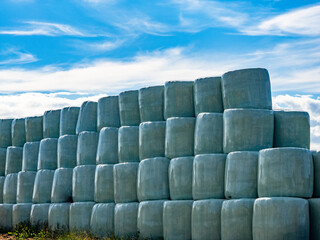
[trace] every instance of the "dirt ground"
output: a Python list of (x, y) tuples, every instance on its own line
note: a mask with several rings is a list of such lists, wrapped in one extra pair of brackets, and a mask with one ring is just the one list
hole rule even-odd
[(17, 239), (13, 236), (10, 236), (7, 234), (0, 234), (0, 240), (7, 239)]

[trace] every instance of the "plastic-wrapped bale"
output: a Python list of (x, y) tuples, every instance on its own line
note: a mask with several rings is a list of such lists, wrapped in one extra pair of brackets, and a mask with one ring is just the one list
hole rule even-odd
[(113, 170), (113, 166), (115, 165), (109, 164), (100, 164), (102, 165), (97, 165), (95, 175), (94, 197), (95, 202), (102, 203), (114, 202), (114, 187)]
[(221, 239), (228, 240), (241, 239), (248, 240), (252, 239), (252, 227), (253, 207), (255, 199), (240, 199), (236, 200), (227, 200), (223, 202), (221, 213)]
[(131, 90), (129, 91), (121, 92), (119, 95), (119, 106), (120, 116), (121, 126), (138, 126), (140, 123), (140, 119), (139, 104), (138, 97), (139, 93), (138, 90)]
[(164, 86), (155, 86), (151, 87), (141, 88), (139, 91), (139, 102), (140, 116), (141, 122), (154, 121), (163, 121), (164, 119), (163, 115), (164, 103)]
[(60, 231), (68, 231), (69, 227), (69, 219), (70, 203), (54, 203), (50, 204), (48, 215), (48, 224), (49, 228), (53, 231), (59, 230)]
[(313, 160), (314, 172), (314, 186), (313, 197), (315, 198), (319, 198), (320, 196), (320, 151), (312, 151)]
[(192, 173), (194, 157), (178, 157), (180, 158), (175, 158), (170, 161), (168, 172), (169, 178), (169, 182), (170, 196), (172, 200), (187, 200), (192, 199)]
[(99, 135), (97, 132), (91, 132), (85, 131), (80, 133), (78, 137), (77, 154), (77, 165), (95, 165), (96, 163), (96, 158), (97, 150)]
[(290, 111), (274, 111), (274, 147), (293, 147), (310, 148), (310, 121), (308, 112)]
[(273, 147), (273, 142), (274, 120), (273, 111), (260, 109), (230, 109), (224, 111), (224, 117), (223, 115), (224, 125), (224, 142), (223, 144), (224, 152), (227, 153), (235, 151), (258, 151), (262, 149), (269, 148)]
[(4, 187), (5, 177), (4, 176), (0, 176), (0, 204), (3, 203), (3, 193)]
[(37, 116), (39, 117), (29, 117), (25, 118), (25, 122), (26, 140), (28, 142), (35, 142), (40, 141), (43, 137), (43, 117), (41, 116)]
[(194, 159), (193, 168), (192, 191), (192, 195), (195, 200), (201, 199), (216, 198), (224, 198), (224, 187), (225, 167), (225, 163), (227, 155), (225, 154), (203, 154), (201, 155), (197, 155)]
[(222, 75), (222, 95), (223, 99), (224, 109), (237, 108), (245, 108), (268, 109), (272, 109), (271, 89), (269, 75), (267, 69), (257, 68), (251, 69), (245, 69), (233, 71), (228, 72)]
[(69, 227), (70, 231), (90, 231), (90, 222), (91, 218), (92, 210), (95, 204), (94, 202), (76, 202), (78, 203), (73, 203), (70, 205), (69, 222)]
[(17, 184), (17, 203), (32, 203), (33, 190), (34, 186), (35, 179), (36, 175), (36, 172), (31, 171), (23, 172), (22, 171), (18, 173)]
[(1, 148), (5, 148), (12, 145), (11, 127), (13, 119), (0, 119), (0, 146)]
[(192, 239), (197, 240), (201, 239), (205, 240), (210, 239), (214, 239), (221, 240), (221, 210), (224, 200), (220, 199), (211, 199), (209, 200), (202, 200), (194, 201), (192, 208), (192, 219), (191, 223), (192, 233)]
[(200, 113), (197, 117), (195, 126), (194, 153), (195, 155), (199, 154), (222, 153), (223, 151), (223, 113)]
[(164, 157), (157, 157), (155, 158), (146, 159), (140, 162), (138, 170), (137, 187), (137, 194), (139, 202), (147, 200), (169, 199), (169, 190), (168, 171), (170, 160)]
[(164, 92), (164, 118), (167, 119), (173, 117), (195, 117), (194, 108), (194, 97), (193, 88), (194, 82), (188, 81), (170, 81), (165, 83)]
[(37, 170), (34, 186), (32, 199), (33, 203), (50, 203), (51, 201), (51, 196), (52, 186), (54, 174), (55, 170), (39, 170), (38, 172)]
[(77, 162), (77, 152), (78, 136), (76, 135), (65, 135), (58, 138), (57, 155), (58, 163), (57, 161), (58, 168), (73, 168), (76, 166)]
[(226, 162), (225, 173), (225, 197), (229, 199), (244, 198), (258, 198), (257, 190), (258, 160), (259, 152), (253, 152), (247, 151), (245, 152), (233, 152), (228, 154)]
[(116, 237), (126, 238), (129, 237), (133, 236), (133, 237), (137, 235), (137, 217), (138, 213), (139, 203), (135, 202), (130, 202), (132, 203), (125, 203), (117, 204), (115, 205), (114, 216), (114, 233)]
[(51, 202), (54, 203), (71, 202), (72, 200), (72, 183), (73, 169), (71, 168), (60, 168), (56, 170), (55, 171), (52, 187), (51, 196)]
[(43, 116), (43, 138), (57, 138), (59, 137), (60, 129), (59, 131), (60, 125), (60, 115), (61, 111), (60, 109), (58, 110), (53, 110), (45, 111), (44, 115)]
[(72, 188), (72, 197), (74, 202), (94, 201), (94, 188), (95, 170), (96, 166), (94, 165), (81, 165), (83, 166), (78, 166), (73, 169)]
[(186, 156), (190, 156), (194, 155), (194, 138), (195, 122), (195, 118), (187, 118), (172, 118), (168, 119), (166, 123), (165, 146), (165, 157), (172, 158)]
[(80, 110), (78, 117), (76, 128), (76, 134), (78, 134), (84, 131), (97, 131), (97, 102), (87, 101), (81, 105)]
[(40, 143), (38, 159), (38, 165), (37, 169), (40, 170), (44, 169), (55, 170), (57, 167), (57, 151), (58, 139), (56, 138), (47, 138), (42, 140), (41, 139)]
[(67, 135), (65, 134), (74, 135), (76, 134), (76, 127), (79, 113), (80, 109), (79, 107), (66, 107), (62, 109), (61, 108), (60, 119), (60, 126), (59, 128), (60, 132), (60, 136)]
[(40, 142), (28, 142), (24, 144), (23, 150), (22, 167), (22, 171), (37, 171), (38, 160), (38, 156), (39, 152)]
[(113, 164), (118, 163), (118, 133), (119, 129), (118, 128), (110, 127), (105, 127), (100, 130), (98, 143), (96, 161), (97, 164)]
[(13, 205), (12, 218), (12, 223), (13, 227), (17, 226), (17, 225), (25, 223), (25, 224), (29, 223), (30, 219), (30, 215), (31, 211), (32, 203), (21, 203)]
[(6, 155), (7, 149), (5, 148), (0, 148), (0, 176), (4, 176), (5, 174), (6, 159)]
[(164, 121), (158, 121), (154, 122), (145, 122), (140, 124), (139, 129), (139, 150), (140, 160), (156, 157), (164, 157), (165, 155), (165, 140), (166, 122)]
[(276, 198), (260, 198), (255, 200), (253, 212), (253, 228), (253, 239), (276, 240), (288, 239), (292, 240), (299, 239), (309, 239), (309, 213), (308, 200), (297, 198), (274, 197)]
[(14, 119), (12, 122), (11, 134), (12, 136), (12, 146), (23, 147), (26, 141), (25, 121), (25, 120), (26, 119)]
[(7, 175), (13, 173), (18, 173), (22, 168), (22, 162), (23, 148), (21, 147), (17, 147), (11, 146), (7, 148), (6, 158), (6, 162), (5, 175)]
[(97, 119), (97, 127), (99, 132), (103, 127), (116, 127), (116, 128), (120, 127), (120, 123), (119, 102), (119, 97), (117, 96), (108, 96), (106, 97), (101, 98), (98, 100)]
[(139, 236), (143, 239), (163, 239), (163, 206), (165, 201), (163, 200), (159, 200), (157, 201), (148, 201), (140, 202), (138, 212), (137, 223), (137, 227), (140, 234)]
[(5, 178), (3, 190), (3, 203), (11, 204), (15, 204), (16, 203), (17, 191), (17, 181), (18, 173), (11, 173), (13, 174), (8, 174)]
[(92, 210), (90, 225), (90, 232), (94, 235), (101, 238), (109, 236), (112, 236), (114, 233), (114, 214), (115, 204), (113, 203), (98, 203), (100, 204), (95, 204)]
[(309, 150), (301, 148), (276, 148), (272, 149), (267, 149), (259, 151), (258, 180), (258, 197), (294, 197), (311, 198), (313, 193), (314, 172), (311, 152)]
[(122, 127), (119, 129), (118, 142), (118, 154), (119, 162), (139, 162), (139, 127), (137, 126), (125, 126), (127, 127)]
[(12, 225), (12, 218), (13, 204), (0, 204), (0, 216), (7, 216), (5, 217), (0, 217), (0, 229), (4, 232), (6, 232), (12, 230), (13, 226)]
[(319, 229), (320, 223), (320, 200), (319, 198), (315, 198), (313, 199), (309, 199), (309, 205), (310, 223), (310, 239), (312, 240), (316, 240), (320, 239), (320, 227)]
[(39, 227), (43, 227), (47, 225), (48, 223), (48, 215), (50, 204), (48, 203), (43, 203), (41, 204), (33, 204), (31, 208), (30, 216), (30, 220), (31, 226)]

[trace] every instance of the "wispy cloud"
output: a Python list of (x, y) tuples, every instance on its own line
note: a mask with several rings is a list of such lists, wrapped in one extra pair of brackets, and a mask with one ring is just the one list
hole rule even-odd
[(0, 59), (4, 59), (5, 60), (0, 60), (0, 65), (21, 64), (24, 64), (38, 61), (38, 59), (33, 55), (31, 53), (25, 52), (20, 51), (14, 48), (11, 48), (4, 51), (0, 52)]

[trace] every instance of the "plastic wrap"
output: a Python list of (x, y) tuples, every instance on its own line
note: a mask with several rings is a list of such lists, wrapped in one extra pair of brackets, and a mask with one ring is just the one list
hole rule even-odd
[(97, 132), (90, 132), (86, 131), (80, 133), (78, 138), (77, 153), (77, 165), (95, 165), (96, 163), (96, 158), (97, 150), (99, 135)]
[(60, 168), (56, 170), (55, 170), (52, 187), (51, 196), (51, 202), (54, 203), (71, 202), (72, 200), (72, 183), (73, 169), (71, 168)]
[(118, 150), (118, 154), (119, 162), (139, 162), (139, 127), (137, 126), (125, 126), (127, 127), (122, 127), (119, 129)]
[(137, 234), (137, 219), (139, 203), (135, 202), (131, 202), (133, 203), (125, 203), (117, 204), (115, 205), (114, 216), (114, 232), (116, 237), (127, 238), (127, 237), (136, 236)]
[(59, 230), (60, 231), (68, 231), (69, 227), (69, 219), (70, 203), (52, 203), (54, 204), (50, 204), (48, 215), (48, 224), (49, 228), (53, 231)]
[(112, 164), (100, 164), (102, 165), (97, 165), (95, 175), (94, 197), (95, 202), (102, 203), (114, 202), (114, 188), (113, 169), (114, 165)]
[(14, 119), (12, 122), (11, 134), (12, 136), (12, 146), (23, 147), (23, 146), (26, 141), (25, 121), (25, 119), (24, 118), (20, 119)]
[(28, 142), (24, 144), (23, 150), (22, 167), (22, 171), (37, 171), (38, 160), (38, 156), (39, 152), (40, 142)]
[(78, 117), (76, 128), (76, 134), (78, 134), (84, 131), (97, 131), (97, 102), (87, 101), (81, 105), (80, 110)]
[(33, 204), (31, 208), (30, 216), (30, 220), (31, 226), (42, 227), (46, 226), (48, 223), (48, 213), (50, 205), (49, 203), (45, 203), (41, 204)]
[(22, 171), (18, 173), (17, 184), (17, 203), (32, 203), (32, 199), (33, 193), (34, 183), (36, 175), (36, 172), (32, 171), (22, 172)]
[(5, 174), (6, 159), (6, 155), (7, 149), (5, 148), (0, 148), (0, 176), (4, 176)]
[(314, 185), (313, 189), (314, 189), (313, 193), (313, 197), (315, 198), (319, 198), (320, 196), (320, 151), (313, 151), (312, 154), (313, 158), (314, 174)]
[(94, 165), (81, 165), (83, 166), (78, 166), (73, 169), (72, 188), (72, 197), (74, 202), (83, 202), (94, 201), (94, 186), (95, 170), (96, 166)]
[(51, 170), (55, 170), (57, 167), (57, 149), (58, 139), (56, 138), (47, 138), (40, 141), (39, 151), (38, 160), (38, 165), (37, 169), (39, 170), (46, 169)]
[(114, 232), (114, 214), (115, 204), (113, 203), (98, 203), (100, 204), (95, 204), (92, 210), (90, 225), (90, 227), (91, 233), (95, 236), (103, 238), (104, 237), (108, 236), (112, 236)]
[(320, 223), (320, 199), (318, 198), (316, 199), (310, 199), (308, 200), (309, 204), (310, 223), (310, 240), (319, 240), (320, 238), (320, 227), (319, 229)]
[(101, 98), (98, 100), (97, 119), (97, 123), (98, 131), (99, 131), (104, 127), (116, 127), (116, 128), (120, 127), (120, 123), (119, 102), (119, 97), (117, 96), (108, 96), (106, 97)]
[(17, 191), (17, 181), (18, 173), (11, 173), (13, 174), (8, 174), (5, 178), (3, 190), (3, 203), (11, 204), (15, 204), (16, 203)]
[(97, 150), (96, 163), (99, 164), (113, 164), (118, 163), (118, 133), (119, 129), (118, 128), (108, 127), (104, 127), (106, 128), (102, 128), (99, 134), (99, 137)]
[(76, 203), (72, 203), (70, 207), (69, 218), (69, 227), (70, 231), (85, 231), (89, 232), (90, 230), (90, 223), (92, 210), (95, 204), (94, 202), (78, 202)]
[(0, 119), (0, 146), (1, 148), (5, 148), (12, 145), (11, 127), (13, 119)]
[(140, 123), (140, 114), (139, 109), (138, 94), (138, 90), (132, 90), (128, 91), (122, 92), (119, 95), (119, 106), (120, 116), (121, 126), (138, 126)]
[(75, 135), (76, 133), (76, 127), (79, 113), (80, 109), (79, 107), (66, 107), (62, 109), (61, 108), (60, 121), (60, 128), (59, 126), (60, 132), (60, 136), (67, 135), (65, 134)]
[(7, 148), (6, 158), (6, 162), (5, 175), (7, 175), (13, 173), (18, 173), (22, 168), (22, 162), (23, 148), (21, 147), (17, 147), (11, 146)]
[(4, 176), (0, 176), (0, 204), (3, 203), (3, 193), (4, 187), (5, 177)]
[(43, 116), (43, 138), (57, 138), (59, 137), (60, 129), (60, 115), (61, 111), (60, 109), (58, 110), (50, 110), (45, 112)]
[(54, 174), (55, 170), (38, 170), (36, 176), (34, 186), (32, 199), (33, 203), (50, 203), (51, 201), (51, 196), (52, 186)]
[(13, 205), (12, 216), (12, 225), (15, 226), (24, 223), (26, 224), (30, 222), (30, 215), (31, 211), (32, 203), (21, 203)]
[(164, 103), (164, 86), (152, 86), (154, 87), (149, 87), (141, 88), (139, 91), (139, 102), (140, 116), (141, 122), (154, 121), (163, 121), (164, 119), (163, 115)]
[(40, 141), (43, 137), (43, 117), (41, 116), (37, 116), (39, 117), (29, 117), (25, 118), (25, 122), (26, 140), (28, 142), (35, 142)]
[(77, 152), (78, 136), (76, 135), (66, 135), (59, 137), (58, 141), (57, 150), (57, 160), (58, 158), (57, 164), (58, 168), (73, 168), (76, 166), (77, 160)]
[(7, 216), (5, 217), (0, 217), (0, 228), (3, 232), (7, 232), (11, 230), (12, 230), (13, 226), (12, 225), (12, 218), (13, 204), (0, 204), (0, 216)]

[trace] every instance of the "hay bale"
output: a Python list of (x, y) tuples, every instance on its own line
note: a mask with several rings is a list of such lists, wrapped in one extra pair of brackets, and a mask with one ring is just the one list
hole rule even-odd
[(60, 136), (67, 135), (65, 134), (75, 135), (76, 133), (76, 127), (80, 109), (79, 107), (66, 107), (61, 109), (60, 118)]
[(96, 166), (94, 165), (81, 165), (83, 166), (78, 166), (73, 169), (72, 188), (72, 197), (74, 202), (85, 202), (85, 201), (89, 202), (89, 201), (93, 202), (94, 200), (94, 186), (95, 170)]
[(47, 138), (40, 141), (39, 151), (38, 160), (38, 165), (37, 169), (39, 170), (46, 169), (51, 170), (55, 170), (57, 167), (57, 149), (58, 139), (56, 138)]
[(60, 109), (58, 110), (53, 110), (45, 111), (44, 115), (43, 116), (43, 138), (59, 138), (60, 128), (60, 115), (61, 111)]
[(123, 127), (119, 128), (118, 143), (118, 158), (120, 163), (123, 162), (139, 162), (139, 127), (137, 126), (125, 126), (127, 127)]
[(117, 96), (109, 96), (101, 98), (98, 100), (98, 104), (97, 115), (98, 115), (97, 120), (97, 126), (99, 132), (103, 127), (116, 127), (116, 128), (120, 127), (120, 123), (119, 102), (119, 97)]
[(114, 214), (115, 204), (113, 203), (98, 203), (100, 204), (95, 204), (92, 210), (90, 225), (90, 231), (93, 235), (101, 238), (109, 236), (112, 236), (114, 233)]
[(12, 144), (11, 127), (13, 119), (0, 119), (0, 146), (1, 148), (5, 148), (11, 146)]
[(14, 204), (16, 203), (17, 191), (17, 181), (18, 173), (10, 173), (12, 174), (8, 174), (5, 178), (3, 190), (3, 203), (10, 204)]
[(96, 164), (114, 164), (118, 163), (118, 133), (119, 129), (118, 128), (110, 127), (105, 127), (100, 130), (98, 143), (96, 160)]
[(72, 200), (72, 183), (73, 169), (71, 168), (60, 168), (56, 170), (55, 171), (53, 179), (51, 195), (51, 202), (54, 203), (71, 202)]
[(129, 237), (133, 237), (137, 235), (137, 219), (139, 203), (135, 202), (130, 202), (132, 203), (125, 203), (117, 204), (115, 205), (114, 214), (114, 233), (116, 237), (125, 238)]
[(310, 223), (310, 240), (316, 240), (320, 239), (320, 227), (319, 229), (320, 223), (320, 200), (319, 198), (316, 198), (312, 199), (308, 199), (309, 205)]
[(97, 132), (93, 132), (83, 131), (85, 132), (81, 132), (78, 136), (77, 153), (77, 165), (95, 165), (96, 163), (96, 158), (97, 150), (99, 135)]
[(50, 204), (48, 203), (44, 203), (40, 204), (33, 204), (31, 208), (30, 216), (30, 220), (31, 226), (38, 227), (43, 228), (41, 227), (47, 226), (48, 222), (48, 215)]
[(32, 203), (33, 190), (34, 186), (35, 179), (36, 175), (36, 172), (32, 171), (22, 172), (22, 171), (18, 173), (17, 182), (17, 203)]
[(28, 142), (35, 142), (40, 141), (43, 137), (43, 116), (40, 116), (36, 117), (29, 117), (25, 118), (25, 122), (26, 140)]
[(164, 86), (152, 86), (154, 87), (149, 87), (141, 88), (139, 91), (139, 104), (140, 116), (141, 122), (156, 121), (163, 121), (164, 119), (163, 115), (164, 103)]
[(103, 203), (114, 202), (114, 186), (113, 169), (114, 165), (112, 164), (100, 164), (102, 165), (97, 165), (95, 174), (94, 187), (94, 201), (98, 203)]
[(50, 203), (51, 201), (51, 196), (52, 186), (54, 174), (55, 170), (41, 170), (37, 171), (34, 183), (34, 186), (32, 200), (33, 203)]
[(6, 158), (5, 175), (7, 175), (13, 173), (18, 173), (22, 168), (22, 161), (23, 149), (24, 148), (11, 146), (7, 148)]
[(20, 224), (26, 224), (30, 222), (30, 215), (31, 211), (32, 203), (21, 203), (13, 205), (12, 216), (12, 223), (13, 227), (14, 227)]
[(5, 232), (11, 231), (13, 229), (12, 222), (12, 218), (13, 204), (0, 204), (0, 216), (7, 216), (5, 217), (1, 217), (0, 220), (0, 228)]
[(78, 117), (76, 128), (76, 134), (79, 134), (84, 131), (97, 131), (97, 102), (87, 101), (86, 101), (81, 105), (80, 110)]
[(57, 147), (57, 167), (60, 168), (73, 168), (76, 166), (77, 162), (77, 154), (78, 136), (76, 135), (65, 135), (60, 137), (59, 136)]
[(59, 231), (68, 231), (69, 229), (69, 219), (70, 203), (52, 203), (49, 208), (48, 215), (48, 226), (50, 230), (54, 231), (58, 230)]
[(25, 119), (23, 118), (21, 119), (14, 119), (12, 122), (11, 130), (12, 140), (12, 146), (21, 147), (25, 144), (26, 140), (25, 122)]
[(140, 123), (140, 114), (139, 110), (138, 93), (139, 95), (138, 90), (132, 90), (128, 91), (120, 92), (119, 97), (119, 106), (120, 116), (121, 126), (138, 126)]
[(314, 186), (313, 197), (315, 198), (319, 198), (320, 196), (320, 151), (312, 151), (313, 160), (314, 172)]
[(92, 210), (95, 204), (94, 202), (76, 202), (78, 203), (73, 203), (70, 205), (69, 220), (69, 227), (70, 231), (85, 231), (89, 232), (90, 230), (90, 223)]
[(38, 159), (39, 150), (40, 146), (40, 142), (29, 142), (25, 143), (23, 148), (22, 167), (22, 171), (37, 171)]
[(5, 148), (0, 148), (0, 176), (4, 176), (5, 174), (6, 159), (6, 155), (7, 149)]
[(5, 177), (4, 176), (0, 176), (0, 204), (3, 203), (3, 193), (4, 187)]

